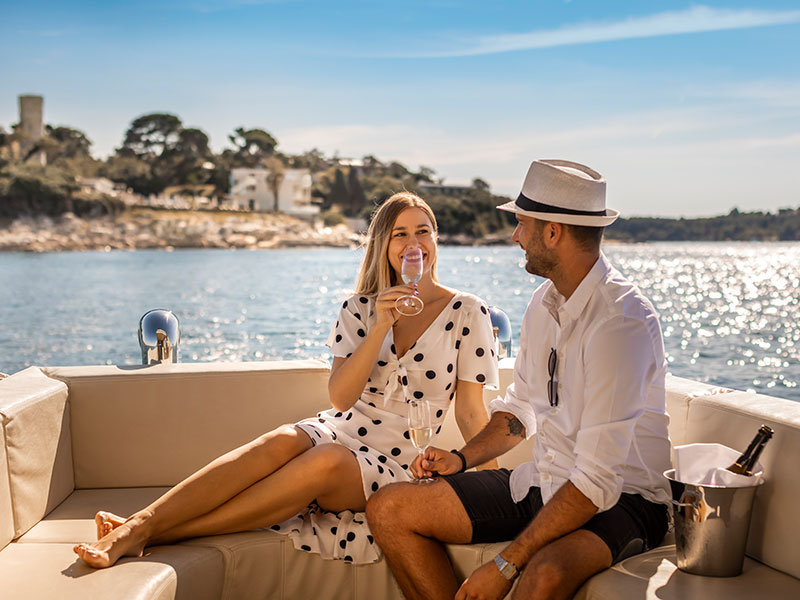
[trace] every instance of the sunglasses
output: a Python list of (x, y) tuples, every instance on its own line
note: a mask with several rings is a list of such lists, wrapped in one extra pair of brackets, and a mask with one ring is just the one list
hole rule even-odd
[(557, 407), (558, 403), (558, 382), (554, 378), (557, 365), (557, 353), (555, 348), (552, 348), (548, 359), (548, 368), (549, 380), (547, 384), (548, 399), (551, 407)]

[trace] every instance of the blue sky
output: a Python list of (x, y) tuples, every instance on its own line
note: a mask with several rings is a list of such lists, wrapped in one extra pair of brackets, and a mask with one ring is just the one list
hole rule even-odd
[(238, 126), (265, 128), (279, 140), (279, 149), (293, 153), (314, 148), (352, 158), (372, 153), (382, 160), (397, 160), (412, 168), (427, 165), (452, 184), (483, 177), (497, 193), (516, 195), (532, 158), (567, 158), (588, 164), (608, 177), (608, 204), (626, 215), (693, 216), (800, 206), (800, 2), (771, 0), (679, 2), (589, 1), (447, 1), (188, 0), (16, 2), (0, 0), (0, 127), (17, 122), (17, 94), (44, 94), (46, 123), (81, 128), (93, 142), (94, 155), (105, 156), (120, 144), (125, 130), (136, 116), (161, 110), (179, 115), (185, 125), (203, 128), (217, 151), (227, 143), (227, 135)]

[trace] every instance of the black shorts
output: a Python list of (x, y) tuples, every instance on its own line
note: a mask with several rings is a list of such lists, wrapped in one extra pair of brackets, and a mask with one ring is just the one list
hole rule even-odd
[[(516, 504), (511, 497), (509, 482), (511, 472), (506, 469), (469, 472), (443, 477), (459, 496), (472, 524), (472, 543), (486, 543), (512, 540), (532, 521), (543, 505), (540, 488), (532, 486), (526, 497)], [(649, 550), (661, 543), (666, 533), (668, 525), (668, 511), (665, 505), (651, 502), (636, 494), (623, 493), (616, 505), (609, 510), (597, 513), (581, 528), (592, 532), (602, 539), (611, 551), (613, 564), (633, 555)]]

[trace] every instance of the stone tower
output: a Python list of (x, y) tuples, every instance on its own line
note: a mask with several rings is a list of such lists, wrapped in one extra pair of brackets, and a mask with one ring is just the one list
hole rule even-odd
[[(44, 134), (43, 109), (43, 97), (38, 95), (19, 95), (19, 116), (20, 120), (17, 132), (21, 136), (20, 144), (20, 148), (22, 156), (28, 155), (27, 154)], [(31, 157), (32, 161), (40, 162), (43, 166), (46, 161), (46, 154), (40, 151), (37, 156)]]

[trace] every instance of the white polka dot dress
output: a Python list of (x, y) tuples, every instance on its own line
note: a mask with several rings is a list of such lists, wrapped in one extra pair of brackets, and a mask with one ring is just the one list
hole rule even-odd
[[(362, 395), (349, 411), (328, 410), (296, 424), (310, 436), (314, 444), (337, 443), (349, 448), (357, 458), (361, 471), (364, 493), (367, 498), (385, 484), (413, 479), (408, 467), (418, 452), (410, 440), (407, 419), (407, 400), (414, 398), (425, 398), (430, 402), (434, 431), (437, 435), (455, 394), (456, 380), (482, 383), (492, 389), (497, 389), (498, 375), (490, 318), (485, 303), (474, 295), (458, 292), (404, 356), (397, 358), (392, 331), (388, 332)], [(328, 559), (340, 559), (357, 564), (373, 563), (382, 556), (369, 531), (364, 513), (329, 513), (312, 504), (306, 511), (271, 529), (290, 535), (297, 549), (318, 553)], [(374, 299), (357, 295), (346, 299), (328, 341), (334, 356), (349, 357), (361, 343), (373, 319)]]

